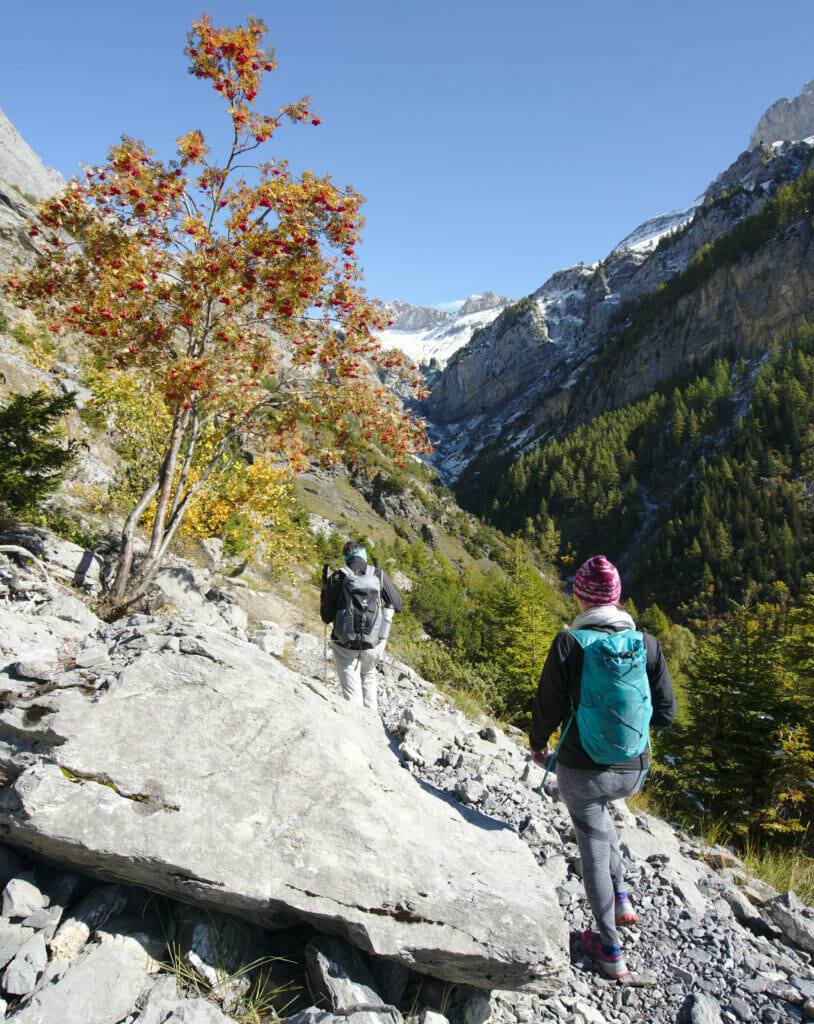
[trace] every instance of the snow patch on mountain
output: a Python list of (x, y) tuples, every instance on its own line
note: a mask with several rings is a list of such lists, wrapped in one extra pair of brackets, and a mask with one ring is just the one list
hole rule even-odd
[(704, 195), (702, 194), (685, 208), (665, 213), (649, 219), (639, 226), (614, 247), (614, 252), (625, 250), (643, 252), (650, 252), (656, 247), (661, 239), (682, 227), (690, 221), (699, 207), (703, 205)]
[(384, 308), (393, 321), (391, 326), (377, 335), (384, 349), (399, 349), (415, 362), (422, 364), (436, 363), (443, 366), (456, 351), (468, 343), (475, 331), (489, 325), (513, 300), (487, 292), (482, 295), (471, 295), (454, 314), (427, 307), (416, 307), (400, 302), (390, 302)]

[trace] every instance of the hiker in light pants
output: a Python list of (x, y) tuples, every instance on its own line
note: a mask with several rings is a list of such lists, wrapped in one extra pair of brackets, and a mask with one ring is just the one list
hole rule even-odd
[[(376, 637), (369, 638), (375, 645), (365, 648), (361, 648), (341, 642), (333, 628), (331, 638), (331, 645), (337, 672), (345, 699), (354, 704), (377, 711), (377, 665), (383, 656), (394, 613), (402, 611), (403, 602), (400, 594), (386, 573), (376, 568), (381, 584), (381, 616)], [(343, 573), (340, 569), (332, 574), (323, 585), (321, 593), (320, 612), (323, 623), (333, 623), (341, 609)], [(368, 568), (366, 550), (362, 541), (349, 541), (344, 546), (343, 555), (346, 568), (357, 575), (364, 575)]]
[[(563, 630), (553, 641), (545, 662), (532, 709), (532, 724), (529, 735), (532, 761), (545, 767), (553, 753), (547, 742), (552, 733), (570, 721), (556, 755), (557, 786), (571, 816), (580, 852), (585, 889), (598, 931), (584, 930), (581, 944), (590, 958), (611, 978), (623, 978), (628, 972), (619, 943), (617, 928), (639, 922), (625, 887), (618, 836), (608, 809), (608, 802), (632, 795), (639, 789), (649, 768), (649, 746), (638, 756), (613, 764), (600, 764), (590, 758), (581, 740), (578, 723), (571, 711), (579, 706), (584, 650), (570, 630)], [(621, 581), (617, 569), (601, 554), (586, 561), (576, 573), (573, 590), (581, 612), (572, 624), (571, 630), (596, 630), (607, 634), (636, 629), (632, 618), (616, 606), (621, 596)], [(653, 714), (652, 724), (666, 727), (673, 722), (677, 709), (670, 673), (657, 639), (642, 631)]]
[(351, 650), (340, 646), (332, 640), (332, 648), (335, 665), (345, 699), (354, 704), (377, 711), (377, 679), (376, 668), (383, 655), (386, 641), (382, 639), (375, 647), (367, 650)]

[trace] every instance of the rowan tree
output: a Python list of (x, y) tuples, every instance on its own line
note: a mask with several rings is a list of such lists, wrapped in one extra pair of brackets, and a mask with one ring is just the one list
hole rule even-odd
[[(134, 374), (144, 395), (158, 403), (167, 426), (148, 478), (124, 525), (118, 571), (107, 600), (111, 615), (139, 598), (157, 570), (182, 519), (221, 474), (231, 472), (247, 449), (300, 470), (310, 455), (327, 464), (350, 452), (356, 442), (380, 444), (400, 458), (427, 447), (424, 429), (378, 381), (376, 367), (396, 371), (420, 395), (418, 372), (401, 354), (382, 353), (373, 333), (383, 325), (378, 310), (365, 298), (356, 253), (360, 238), (362, 196), (308, 170), (295, 175), (286, 161), (273, 155), (258, 159), (285, 121), (319, 124), (307, 98), (281, 107), (272, 116), (254, 110), (263, 76), (275, 68), (273, 49), (263, 45), (266, 27), (252, 16), (244, 27), (218, 28), (207, 15), (193, 22), (185, 50), (191, 75), (209, 82), (226, 104), (230, 140), (221, 163), (213, 158), (201, 130), (191, 130), (177, 139), (177, 157), (164, 163), (141, 141), (125, 136), (109, 150), (108, 159), (41, 207), (31, 233), (41, 252), (32, 271), (6, 281), (6, 294), (38, 313), (54, 331), (83, 331), (101, 372)], [(134, 564), (135, 527), (149, 509), (150, 542), (146, 557)]]

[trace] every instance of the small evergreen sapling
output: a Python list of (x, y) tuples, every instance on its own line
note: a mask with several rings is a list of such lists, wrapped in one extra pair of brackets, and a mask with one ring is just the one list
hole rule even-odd
[(0, 505), (15, 513), (35, 509), (39, 502), (58, 486), (63, 473), (75, 458), (76, 441), (64, 443), (58, 421), (68, 411), (75, 408), (75, 393), (55, 397), (40, 390), (28, 395), (14, 395), (0, 411)]

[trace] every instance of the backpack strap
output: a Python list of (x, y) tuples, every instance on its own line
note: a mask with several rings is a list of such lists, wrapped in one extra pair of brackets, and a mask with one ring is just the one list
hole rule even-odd
[(383, 581), (382, 570), (380, 570), (377, 563), (374, 558), (374, 563), (366, 565), (365, 575), (374, 577), (378, 582), (378, 586), (380, 598), (381, 600), (383, 585)]

